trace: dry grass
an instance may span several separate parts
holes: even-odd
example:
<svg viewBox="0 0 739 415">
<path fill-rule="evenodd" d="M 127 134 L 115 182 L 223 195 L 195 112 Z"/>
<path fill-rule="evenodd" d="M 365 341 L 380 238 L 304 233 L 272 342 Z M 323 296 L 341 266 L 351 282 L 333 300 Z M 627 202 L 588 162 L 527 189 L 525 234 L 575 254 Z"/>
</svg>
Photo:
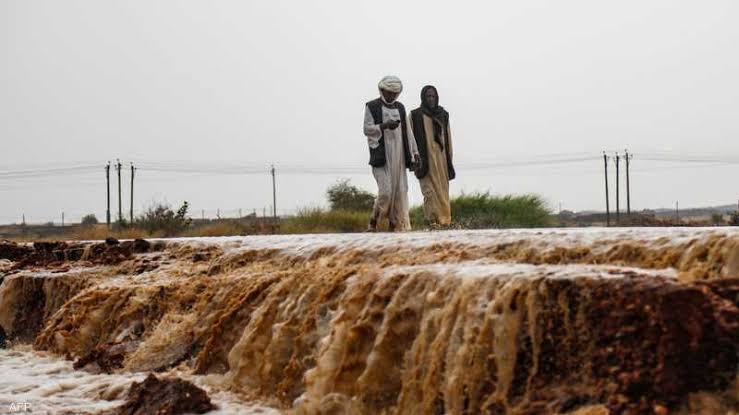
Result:
<svg viewBox="0 0 739 415">
<path fill-rule="evenodd" d="M 113 237 L 117 239 L 132 239 L 150 237 L 155 237 L 160 235 L 150 235 L 145 230 L 138 228 L 128 228 L 117 230 L 109 230 L 106 225 L 95 225 L 93 226 L 79 228 L 78 230 L 63 235 L 63 239 L 74 240 L 103 240 L 109 237 Z"/>
<path fill-rule="evenodd" d="M 229 236 L 235 236 L 248 234 L 247 229 L 242 225 L 236 222 L 229 221 L 227 222 L 217 222 L 189 229 L 180 236 L 197 237 L 206 237 Z"/>
</svg>

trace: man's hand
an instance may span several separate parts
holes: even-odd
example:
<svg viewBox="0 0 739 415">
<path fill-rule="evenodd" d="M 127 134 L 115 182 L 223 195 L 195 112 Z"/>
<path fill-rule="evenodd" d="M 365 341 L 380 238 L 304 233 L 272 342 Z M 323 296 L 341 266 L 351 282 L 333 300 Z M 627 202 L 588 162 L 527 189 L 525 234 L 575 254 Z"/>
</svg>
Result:
<svg viewBox="0 0 739 415">
<path fill-rule="evenodd" d="M 421 162 L 420 157 L 418 154 L 414 154 L 413 157 L 410 168 L 411 171 L 416 171 L 420 170 L 421 166 Z"/>
<path fill-rule="evenodd" d="M 381 129 L 386 129 L 393 130 L 397 128 L 400 124 L 400 120 L 390 120 L 385 122 L 384 122 L 380 125 Z"/>
</svg>

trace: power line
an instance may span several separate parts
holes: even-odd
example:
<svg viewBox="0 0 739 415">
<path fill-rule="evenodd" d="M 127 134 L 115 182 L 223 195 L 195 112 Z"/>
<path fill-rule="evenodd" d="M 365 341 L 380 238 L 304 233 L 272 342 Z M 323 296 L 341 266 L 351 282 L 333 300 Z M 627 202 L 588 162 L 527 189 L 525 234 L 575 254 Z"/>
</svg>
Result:
<svg viewBox="0 0 739 415">
<path fill-rule="evenodd" d="M 101 165 L 90 165 L 86 166 L 78 166 L 58 168 L 39 169 L 29 170 L 8 171 L 0 172 L 0 180 L 6 179 L 34 178 L 38 177 L 57 176 L 67 175 L 96 172 L 103 166 Z"/>
<path fill-rule="evenodd" d="M 637 157 L 642 160 L 653 161 L 676 162 L 681 163 L 716 163 L 739 164 L 739 157 L 734 157 L 730 156 L 726 157 L 701 157 L 681 156 L 677 156 L 654 154 L 648 154 L 640 155 Z"/>
<path fill-rule="evenodd" d="M 251 175 L 270 174 L 270 163 L 254 162 L 224 162 L 210 161 L 192 162 L 170 161 L 136 161 L 138 170 L 143 171 L 169 173 L 183 173 L 209 175 Z M 546 155 L 532 155 L 524 158 L 508 157 L 499 157 L 490 159 L 458 161 L 454 164 L 461 170 L 488 170 L 504 168 L 565 165 L 597 160 L 601 156 L 586 152 L 571 152 Z M 25 169 L 10 171 L 0 171 L 0 181 L 81 175 L 95 173 L 105 166 L 101 164 L 83 164 L 78 163 L 60 167 Z M 630 153 L 630 157 L 645 161 L 651 161 L 687 164 L 705 164 L 710 163 L 739 164 L 739 156 L 731 155 L 694 155 L 664 152 L 646 152 L 644 153 Z M 350 165 L 313 165 L 302 163 L 276 163 L 275 166 L 281 174 L 306 175 L 363 174 L 367 172 L 366 166 L 354 164 Z"/>
</svg>

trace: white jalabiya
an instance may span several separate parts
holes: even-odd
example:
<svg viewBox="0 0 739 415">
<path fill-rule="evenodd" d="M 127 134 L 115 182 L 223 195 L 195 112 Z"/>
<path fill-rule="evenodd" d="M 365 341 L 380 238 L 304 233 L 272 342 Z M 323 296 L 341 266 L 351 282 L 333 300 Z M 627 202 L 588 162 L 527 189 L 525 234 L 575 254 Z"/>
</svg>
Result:
<svg viewBox="0 0 739 415">
<path fill-rule="evenodd" d="M 379 221 L 386 217 L 395 225 L 397 231 L 411 230 L 409 215 L 408 186 L 402 136 L 402 127 L 398 126 L 395 130 L 384 129 L 386 164 L 382 167 L 372 167 L 372 172 L 378 187 L 378 195 L 375 201 L 373 212 L 373 217 Z M 365 106 L 364 127 L 364 133 L 367 137 L 369 148 L 376 148 L 383 133 L 379 125 L 375 124 L 369 108 Z M 398 110 L 382 106 L 382 121 L 400 120 L 400 114 Z M 407 129 L 409 150 L 412 155 L 418 155 L 417 144 L 410 128 Z"/>
</svg>

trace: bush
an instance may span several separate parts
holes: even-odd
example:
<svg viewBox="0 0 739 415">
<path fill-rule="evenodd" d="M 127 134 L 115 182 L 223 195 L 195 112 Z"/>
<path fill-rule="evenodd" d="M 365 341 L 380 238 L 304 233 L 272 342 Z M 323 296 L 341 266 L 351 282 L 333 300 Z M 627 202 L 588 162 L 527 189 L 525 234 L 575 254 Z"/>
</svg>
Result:
<svg viewBox="0 0 739 415">
<path fill-rule="evenodd" d="M 83 217 L 81 221 L 81 225 L 88 226 L 90 226 L 98 224 L 99 222 L 95 215 L 93 214 L 88 214 Z"/>
<path fill-rule="evenodd" d="M 713 213 L 711 216 L 711 220 L 712 224 L 718 226 L 722 224 L 723 222 L 723 215 L 719 213 Z"/>
<path fill-rule="evenodd" d="M 331 186 L 327 191 L 327 196 L 331 210 L 362 211 L 366 212 L 372 210 L 375 197 L 373 194 L 359 188 L 350 184 L 350 179 L 344 179 Z"/>
<path fill-rule="evenodd" d="M 154 205 L 148 208 L 136 221 L 136 225 L 144 229 L 150 234 L 161 232 L 165 236 L 174 236 L 191 226 L 191 219 L 187 217 L 187 212 L 189 205 L 186 200 L 176 212 L 168 205 L 160 203 Z"/>
<path fill-rule="evenodd" d="M 296 216 L 286 218 L 280 226 L 280 233 L 335 233 L 360 232 L 366 229 L 369 217 L 368 212 L 363 212 L 344 210 L 336 210 L 326 211 L 319 208 L 309 208 L 305 209 L 301 209 Z"/>
<path fill-rule="evenodd" d="M 463 194 L 451 199 L 452 227 L 463 228 L 502 228 L 525 227 L 539 227 L 552 226 L 551 211 L 546 207 L 546 203 L 540 196 L 531 194 L 517 196 L 513 195 L 493 196 L 487 192 L 481 193 Z M 415 227 L 425 224 L 423 206 L 415 206 L 411 211 L 411 220 Z"/>
<path fill-rule="evenodd" d="M 729 224 L 733 226 L 739 226 L 739 210 L 732 213 L 731 213 L 729 221 Z"/>
</svg>

